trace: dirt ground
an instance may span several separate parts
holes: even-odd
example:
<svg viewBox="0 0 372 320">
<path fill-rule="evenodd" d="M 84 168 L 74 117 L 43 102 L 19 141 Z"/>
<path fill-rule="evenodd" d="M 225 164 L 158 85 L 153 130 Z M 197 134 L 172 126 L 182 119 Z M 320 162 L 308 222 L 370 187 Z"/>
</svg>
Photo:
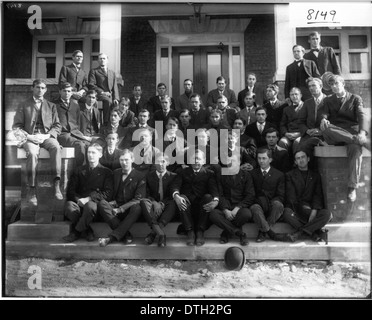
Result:
<svg viewBox="0 0 372 320">
<path fill-rule="evenodd" d="M 238 271 L 230 271 L 225 268 L 223 261 L 183 261 L 161 260 L 87 261 L 69 261 L 29 258 L 27 259 L 7 259 L 5 285 L 7 297 L 34 297 L 53 298 L 60 297 L 69 298 L 73 297 L 86 298 L 228 298 L 355 298 L 362 299 L 371 294 L 371 267 L 369 263 L 332 263 L 324 261 L 247 261 L 242 270 Z"/>
</svg>

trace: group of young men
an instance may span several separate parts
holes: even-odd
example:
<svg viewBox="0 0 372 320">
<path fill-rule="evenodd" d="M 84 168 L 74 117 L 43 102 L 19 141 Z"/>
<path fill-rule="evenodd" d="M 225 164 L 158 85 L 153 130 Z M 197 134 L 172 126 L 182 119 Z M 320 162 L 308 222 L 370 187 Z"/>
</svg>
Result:
<svg viewBox="0 0 372 320">
<path fill-rule="evenodd" d="M 65 217 L 72 222 L 72 232 L 63 239 L 68 243 L 83 237 L 90 241 L 95 240 L 90 224 L 100 218 L 113 229 L 109 236 L 99 239 L 99 246 L 105 246 L 116 241 L 133 242 L 130 228 L 142 215 L 152 229 L 144 241 L 151 245 L 158 236 L 158 246 L 166 246 L 165 226 L 177 216 L 181 223 L 177 232 L 186 236 L 187 245 L 204 245 L 204 232 L 214 223 L 222 229 L 220 243 L 227 243 L 231 237 L 238 237 L 241 245 L 248 245 L 248 240 L 242 225 L 253 220 L 258 226 L 257 243 L 269 238 L 276 241 L 295 241 L 304 233 L 317 242 L 325 237 L 321 229 L 331 218 L 331 213 L 324 206 L 321 180 L 313 156 L 314 146 L 330 144 L 345 144 L 349 155 L 349 167 L 348 199 L 355 202 L 362 161 L 362 146 L 368 147 L 368 120 L 360 97 L 346 91 L 335 54 L 332 48 L 320 46 L 320 34 L 316 32 L 308 35 L 312 50 L 306 54 L 303 47 L 296 45 L 292 49 L 296 61 L 287 67 L 285 86 L 285 101 L 278 101 L 279 86 L 275 83 L 267 85 L 265 91 L 256 84 L 256 74 L 247 74 L 247 87 L 237 95 L 229 88 L 223 76 L 217 78 L 217 88 L 210 91 L 205 99 L 193 91 L 193 82 L 189 78 L 184 81 L 185 93 L 175 99 L 167 96 L 165 83 L 157 86 L 158 95 L 144 101 L 140 85 L 134 85 L 132 98 L 120 98 L 115 73 L 107 68 L 108 58 L 104 53 L 99 55 L 99 67 L 91 70 L 88 77 L 81 68 L 83 56 L 81 51 L 73 52 L 73 64 L 62 67 L 59 79 L 60 97 L 53 103 L 43 98 L 47 90 L 45 81 L 38 79 L 33 82 L 33 97 L 19 106 L 14 119 L 13 129 L 23 131 L 25 138 L 22 145 L 27 152 L 28 186 L 28 200 L 37 206 L 36 185 L 36 168 L 40 147 L 49 150 L 54 178 L 54 194 L 58 200 L 64 199 L 60 188 L 61 166 L 61 147 L 74 147 L 76 167 L 70 178 L 66 194 Z M 289 222 L 297 231 L 291 234 L 277 234 L 272 229 L 278 220 Z M 319 78 L 326 72 L 331 72 L 328 83 L 332 90 L 332 94 L 323 90 L 323 81 Z M 102 101 L 102 115 L 97 106 L 97 101 Z"/>
</svg>

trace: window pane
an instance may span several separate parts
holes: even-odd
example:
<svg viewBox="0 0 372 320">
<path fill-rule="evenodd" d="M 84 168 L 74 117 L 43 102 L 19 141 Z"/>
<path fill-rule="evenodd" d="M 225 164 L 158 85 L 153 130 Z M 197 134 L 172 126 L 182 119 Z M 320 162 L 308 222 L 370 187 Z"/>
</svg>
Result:
<svg viewBox="0 0 372 320">
<path fill-rule="evenodd" d="M 240 55 L 233 55 L 232 58 L 232 66 L 233 84 L 233 88 L 229 87 L 232 89 L 236 92 L 239 92 L 241 89 L 241 83 L 240 70 L 241 70 L 240 66 L 241 60 Z"/>
<path fill-rule="evenodd" d="M 349 65 L 350 73 L 361 73 L 362 71 L 361 54 L 359 53 L 350 53 L 349 56 Z"/>
<path fill-rule="evenodd" d="M 55 78 L 56 76 L 56 71 L 55 73 L 56 65 L 56 59 L 54 58 L 37 58 L 37 78 Z"/>
<path fill-rule="evenodd" d="M 296 39 L 296 44 L 299 45 L 303 46 L 306 50 L 307 49 L 310 47 L 308 41 L 308 36 L 297 36 Z"/>
<path fill-rule="evenodd" d="M 98 39 L 93 39 L 92 42 L 92 52 L 100 52 L 100 40 Z"/>
<path fill-rule="evenodd" d="M 183 94 L 184 90 L 184 88 L 183 84 L 185 79 L 193 79 L 194 74 L 193 73 L 193 68 L 194 58 L 193 54 L 183 54 L 179 56 L 180 60 L 180 77 L 179 81 L 180 85 L 180 94 Z"/>
<path fill-rule="evenodd" d="M 161 58 L 167 58 L 169 56 L 169 52 L 168 48 L 161 48 Z"/>
<path fill-rule="evenodd" d="M 222 71 L 221 66 L 221 54 L 217 53 L 212 53 L 207 55 L 207 64 L 208 84 L 208 91 L 209 91 L 216 88 L 216 81 L 217 77 L 221 75 Z"/>
<path fill-rule="evenodd" d="M 358 49 L 367 48 L 367 36 L 365 35 L 350 35 L 349 38 L 349 48 L 352 49 Z"/>
<path fill-rule="evenodd" d="M 92 56 L 91 59 L 91 69 L 97 68 L 99 65 L 98 60 L 98 56 Z"/>
<path fill-rule="evenodd" d="M 169 88 L 169 58 L 167 57 L 161 57 L 160 62 L 160 82 L 163 82 L 165 85 L 166 83 L 167 88 Z"/>
<path fill-rule="evenodd" d="M 72 53 L 76 50 L 81 50 L 82 52 L 83 46 L 83 41 L 79 40 L 79 41 L 66 40 L 65 43 L 65 53 Z"/>
<path fill-rule="evenodd" d="M 55 53 L 56 51 L 56 41 L 52 40 L 47 40 L 43 41 L 39 41 L 38 44 L 38 52 L 44 54 L 48 54 Z"/>
<path fill-rule="evenodd" d="M 334 49 L 340 49 L 339 42 L 339 37 L 337 36 L 321 36 L 321 45 L 324 46 L 328 46 L 333 48 Z"/>
</svg>

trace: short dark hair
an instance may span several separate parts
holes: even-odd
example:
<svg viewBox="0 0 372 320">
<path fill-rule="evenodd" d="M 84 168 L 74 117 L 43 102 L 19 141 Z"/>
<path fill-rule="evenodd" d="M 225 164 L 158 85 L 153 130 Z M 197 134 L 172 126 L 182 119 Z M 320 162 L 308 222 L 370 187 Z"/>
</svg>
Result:
<svg viewBox="0 0 372 320">
<path fill-rule="evenodd" d="M 164 86 L 166 89 L 167 87 L 165 83 L 159 83 L 157 86 L 157 88 Z"/>
<path fill-rule="evenodd" d="M 264 110 L 267 115 L 267 109 L 265 107 L 261 106 L 260 106 L 256 108 L 255 113 L 255 115 L 258 111 L 263 110 Z"/>
<path fill-rule="evenodd" d="M 72 54 L 73 58 L 74 57 L 79 53 L 83 54 L 84 53 L 80 50 L 75 50 Z"/>
<path fill-rule="evenodd" d="M 193 80 L 189 79 L 185 79 L 184 82 L 185 84 L 186 81 L 190 81 L 193 86 Z"/>
<path fill-rule="evenodd" d="M 98 151 L 101 153 L 103 152 L 103 149 L 101 145 L 97 143 L 93 143 L 89 145 L 87 149 L 91 147 L 93 147 Z"/>
<path fill-rule="evenodd" d="M 302 148 L 295 150 L 293 154 L 294 158 L 295 157 L 297 153 L 302 152 L 304 152 L 308 158 L 309 156 L 310 158 L 310 155 L 308 151 L 303 148 Z"/>
<path fill-rule="evenodd" d="M 264 131 L 264 136 L 267 137 L 265 136 L 269 133 L 273 133 L 275 132 L 278 138 L 280 137 L 280 133 L 279 132 L 276 128 L 272 127 L 270 127 Z"/>
<path fill-rule="evenodd" d="M 226 83 L 227 83 L 226 79 L 222 76 L 218 76 L 220 77 L 217 77 L 216 82 L 217 84 L 219 81 L 223 81 L 222 80 Z"/>
<path fill-rule="evenodd" d="M 179 116 L 182 114 L 186 113 L 190 115 L 190 110 L 185 108 L 186 109 L 182 109 L 179 113 Z"/>
<path fill-rule="evenodd" d="M 237 116 L 234 121 L 234 124 L 236 120 L 241 120 L 242 121 L 244 126 L 248 125 L 247 124 L 247 123 L 246 119 L 240 116 Z"/>
<path fill-rule="evenodd" d="M 32 87 L 34 87 L 39 84 L 43 84 L 47 85 L 46 80 L 42 79 L 35 79 L 32 84 Z"/>
<path fill-rule="evenodd" d="M 171 117 L 173 116 L 169 117 L 166 124 L 168 124 L 170 120 L 175 121 L 173 122 L 177 122 L 176 123 L 179 127 L 179 120 L 175 117 Z"/>
<path fill-rule="evenodd" d="M 72 86 L 69 82 L 65 82 L 60 85 L 60 90 L 68 88 L 72 88 Z"/>
<path fill-rule="evenodd" d="M 261 154 L 266 153 L 269 158 L 272 158 L 272 152 L 269 148 L 265 147 L 262 147 L 258 148 L 256 153 L 258 157 L 258 154 Z"/>
<path fill-rule="evenodd" d="M 96 91 L 92 89 L 90 91 L 89 89 L 86 93 L 86 95 L 92 94 L 97 95 L 97 91 Z"/>
</svg>

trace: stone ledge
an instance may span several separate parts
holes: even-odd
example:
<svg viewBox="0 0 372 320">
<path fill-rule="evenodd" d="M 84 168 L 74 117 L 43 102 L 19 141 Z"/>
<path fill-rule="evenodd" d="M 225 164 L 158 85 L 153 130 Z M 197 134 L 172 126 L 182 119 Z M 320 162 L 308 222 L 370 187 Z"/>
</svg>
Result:
<svg viewBox="0 0 372 320">
<path fill-rule="evenodd" d="M 314 148 L 314 154 L 316 157 L 325 158 L 343 157 L 347 157 L 347 155 L 346 146 L 333 146 L 329 145 L 331 146 L 318 146 Z M 371 152 L 363 146 L 363 157 L 371 157 Z"/>
<path fill-rule="evenodd" d="M 74 153 L 74 148 L 69 147 L 65 147 L 62 149 L 62 153 L 61 155 L 62 159 L 73 159 L 75 158 Z M 17 151 L 17 158 L 20 159 L 25 159 L 27 158 L 26 153 L 26 151 L 22 148 L 18 148 Z M 46 149 L 41 148 L 40 152 L 39 159 L 48 159 L 50 158 L 49 153 Z"/>
</svg>

